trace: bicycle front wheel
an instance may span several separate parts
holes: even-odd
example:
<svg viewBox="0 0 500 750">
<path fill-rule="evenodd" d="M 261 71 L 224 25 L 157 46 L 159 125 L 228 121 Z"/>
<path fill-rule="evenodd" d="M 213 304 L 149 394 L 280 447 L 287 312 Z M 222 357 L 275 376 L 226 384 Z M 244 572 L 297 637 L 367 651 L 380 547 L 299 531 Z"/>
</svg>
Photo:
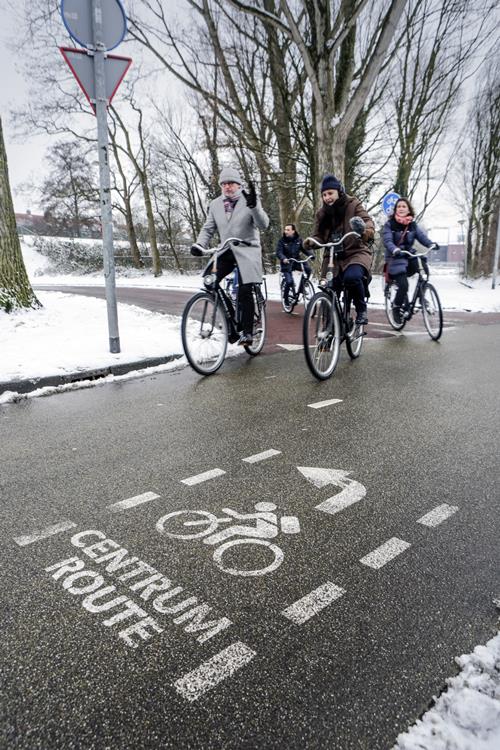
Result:
<svg viewBox="0 0 500 750">
<path fill-rule="evenodd" d="M 210 375 L 220 368 L 224 360 L 226 352 L 228 339 L 227 322 L 224 312 L 218 304 L 218 299 L 207 292 L 200 292 L 190 299 L 184 310 L 181 327 L 182 343 L 186 357 L 194 370 L 203 375 Z"/>
<path fill-rule="evenodd" d="M 442 310 L 438 294 L 433 285 L 429 283 L 425 283 L 422 290 L 421 295 L 422 312 L 425 326 L 429 335 L 433 340 L 437 341 L 440 337 L 442 333 L 443 323 L 443 317 Z"/>
<path fill-rule="evenodd" d="M 266 315 L 265 302 L 259 287 L 255 287 L 253 291 L 254 317 L 252 335 L 252 344 L 243 346 L 248 354 L 255 356 L 259 354 L 262 350 L 265 342 L 266 330 Z"/>
<path fill-rule="evenodd" d="M 303 337 L 304 351 L 307 364 L 313 375 L 319 379 L 324 380 L 331 376 L 338 362 L 340 350 L 341 332 L 340 321 L 333 298 L 323 292 L 318 292 L 312 298 L 304 314 L 303 329 Z"/>
<path fill-rule="evenodd" d="M 403 317 L 400 323 L 396 322 L 393 311 L 394 300 L 397 292 L 397 285 L 394 283 L 390 283 L 386 285 L 384 292 L 385 302 L 385 310 L 388 321 L 393 329 L 399 331 L 403 329 L 407 319 Z"/>
<path fill-rule="evenodd" d="M 356 325 L 353 319 L 349 317 L 348 322 L 348 332 L 346 336 L 346 348 L 351 359 L 355 359 L 359 357 L 361 353 L 365 332 L 364 334 L 364 325 Z"/>
<path fill-rule="evenodd" d="M 280 293 L 281 295 L 281 301 L 282 309 L 288 314 L 292 313 L 294 307 L 293 298 L 293 291 L 291 287 L 285 297 L 285 283 L 284 278 L 281 283 Z"/>
</svg>

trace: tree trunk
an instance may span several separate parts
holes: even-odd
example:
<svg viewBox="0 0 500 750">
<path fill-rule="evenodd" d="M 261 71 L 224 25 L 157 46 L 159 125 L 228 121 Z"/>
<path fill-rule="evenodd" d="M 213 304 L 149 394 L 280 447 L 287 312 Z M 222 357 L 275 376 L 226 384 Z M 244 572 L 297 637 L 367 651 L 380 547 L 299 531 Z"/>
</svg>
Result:
<svg viewBox="0 0 500 750">
<path fill-rule="evenodd" d="M 126 212 L 126 223 L 127 233 L 129 241 L 131 254 L 134 266 L 139 269 L 144 267 L 144 264 L 141 258 L 137 240 L 137 236 L 130 203 L 130 198 L 127 193 L 124 196 L 124 200 Z"/>
<path fill-rule="evenodd" d="M 25 267 L 18 235 L 8 173 L 7 157 L 3 138 L 2 123 L 0 117 L 0 309 L 10 312 L 17 308 L 31 308 L 35 309 L 41 306 L 32 289 Z"/>
<path fill-rule="evenodd" d="M 157 241 L 157 236 L 151 199 L 150 191 L 146 174 L 142 171 L 140 176 L 147 218 L 148 228 L 148 233 L 150 244 L 153 266 L 153 272 L 155 277 L 162 276 L 162 271 Z"/>
</svg>

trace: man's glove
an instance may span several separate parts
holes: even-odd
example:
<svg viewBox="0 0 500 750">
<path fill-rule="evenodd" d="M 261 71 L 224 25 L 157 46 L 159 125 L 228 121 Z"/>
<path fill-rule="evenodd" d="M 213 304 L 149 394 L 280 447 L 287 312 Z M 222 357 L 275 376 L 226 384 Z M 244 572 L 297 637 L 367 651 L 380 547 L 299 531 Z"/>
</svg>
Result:
<svg viewBox="0 0 500 750">
<path fill-rule="evenodd" d="M 254 184 L 253 182 L 249 182 L 248 185 L 249 188 L 247 193 L 243 188 L 242 191 L 242 195 L 246 198 L 247 207 L 251 209 L 255 208 L 257 204 L 257 196 Z"/>
<path fill-rule="evenodd" d="M 430 249 L 437 251 L 441 248 L 440 247 L 438 243 L 433 243 L 433 244 Z"/>
<path fill-rule="evenodd" d="M 349 220 L 350 225 L 353 231 L 357 233 L 361 238 L 366 228 L 366 226 L 364 221 L 361 217 L 355 216 Z"/>
<path fill-rule="evenodd" d="M 401 249 L 395 248 L 392 253 L 394 257 L 402 257 L 402 254 L 400 250 Z"/>
<path fill-rule="evenodd" d="M 190 251 L 191 255 L 196 256 L 198 257 L 203 255 L 203 252 L 200 245 L 195 244 L 191 246 Z"/>
</svg>

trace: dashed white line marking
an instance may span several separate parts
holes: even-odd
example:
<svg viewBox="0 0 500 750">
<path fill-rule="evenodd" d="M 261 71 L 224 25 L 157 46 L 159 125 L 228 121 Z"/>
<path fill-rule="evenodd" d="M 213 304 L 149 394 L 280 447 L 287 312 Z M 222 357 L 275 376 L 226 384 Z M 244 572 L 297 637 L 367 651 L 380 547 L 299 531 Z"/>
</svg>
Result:
<svg viewBox="0 0 500 750">
<path fill-rule="evenodd" d="M 17 537 L 14 537 L 14 541 L 20 546 L 25 546 L 46 538 L 76 527 L 76 523 L 69 521 L 63 521 L 43 529 L 36 530 L 29 534 Z"/>
<path fill-rule="evenodd" d="M 303 349 L 303 345 L 293 344 L 278 344 L 276 345 L 288 351 L 296 351 L 301 350 Z"/>
<path fill-rule="evenodd" d="M 328 400 L 322 401 L 309 404 L 308 405 L 309 408 L 312 408 L 317 409 L 332 405 L 338 403 L 342 402 L 342 399 L 330 399 Z"/>
<path fill-rule="evenodd" d="M 393 537 L 379 547 L 360 559 L 361 563 L 375 569 L 379 569 L 380 568 L 411 546 L 410 543 L 395 537 Z"/>
<path fill-rule="evenodd" d="M 345 593 L 345 590 L 330 582 L 326 582 L 316 589 L 312 591 L 282 611 L 282 615 L 296 624 L 300 625 L 305 623 L 312 617 L 320 612 Z"/>
<path fill-rule="evenodd" d="M 282 452 L 274 449 L 270 449 L 268 450 L 242 459 L 242 461 L 249 463 L 256 463 L 267 459 L 276 455 L 282 454 L 280 453 Z"/>
<path fill-rule="evenodd" d="M 179 693 L 186 699 L 191 702 L 196 700 L 251 661 L 257 653 L 241 642 L 236 642 L 221 651 L 184 676 L 175 681 L 174 686 Z"/>
<path fill-rule="evenodd" d="M 147 492 L 140 495 L 132 497 L 119 501 L 108 506 L 108 510 L 112 512 L 120 512 L 124 510 L 128 509 L 159 498 L 160 496 L 152 492 Z"/>
<path fill-rule="evenodd" d="M 445 503 L 438 506 L 417 520 L 417 523 L 430 527 L 435 527 L 457 512 L 459 508 L 456 506 L 451 506 Z"/>
<path fill-rule="evenodd" d="M 190 486 L 198 484 L 219 476 L 223 475 L 226 473 L 223 469 L 216 468 L 197 475 L 192 476 L 180 481 L 185 484 Z"/>
</svg>

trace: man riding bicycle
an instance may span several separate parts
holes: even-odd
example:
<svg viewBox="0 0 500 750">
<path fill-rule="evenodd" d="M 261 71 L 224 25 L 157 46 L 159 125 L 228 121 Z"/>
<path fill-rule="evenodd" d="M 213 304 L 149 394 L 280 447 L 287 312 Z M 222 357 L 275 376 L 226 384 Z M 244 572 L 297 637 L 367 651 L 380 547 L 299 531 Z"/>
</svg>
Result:
<svg viewBox="0 0 500 750">
<path fill-rule="evenodd" d="M 191 255 L 201 255 L 202 251 L 197 246 L 207 247 L 214 234 L 218 232 L 222 244 L 229 237 L 238 237 L 250 244 L 233 245 L 217 258 L 217 276 L 218 282 L 237 267 L 239 274 L 239 288 L 238 295 L 241 317 L 242 332 L 238 341 L 239 346 L 252 344 L 253 334 L 254 305 L 252 291 L 253 284 L 262 282 L 262 252 L 258 230 L 266 230 L 270 220 L 262 207 L 252 183 L 249 183 L 248 193 L 242 189 L 242 180 L 237 170 L 232 168 L 224 168 L 220 174 L 219 183 L 222 189 L 222 194 L 210 203 L 206 220 L 199 234 L 195 245 L 191 247 Z M 204 275 L 211 273 L 211 266 L 205 270 Z"/>
<path fill-rule="evenodd" d="M 284 299 L 287 303 L 290 290 L 293 287 L 293 282 L 292 273 L 295 267 L 301 268 L 293 262 L 299 259 L 301 253 L 308 255 L 302 245 L 302 240 L 298 233 L 294 224 L 287 224 L 284 228 L 283 236 L 279 239 L 276 249 L 276 256 L 280 261 L 280 269 L 285 281 L 284 294 Z M 305 261 L 303 268 L 307 278 L 309 278 L 312 272 L 311 265 Z"/>
</svg>

